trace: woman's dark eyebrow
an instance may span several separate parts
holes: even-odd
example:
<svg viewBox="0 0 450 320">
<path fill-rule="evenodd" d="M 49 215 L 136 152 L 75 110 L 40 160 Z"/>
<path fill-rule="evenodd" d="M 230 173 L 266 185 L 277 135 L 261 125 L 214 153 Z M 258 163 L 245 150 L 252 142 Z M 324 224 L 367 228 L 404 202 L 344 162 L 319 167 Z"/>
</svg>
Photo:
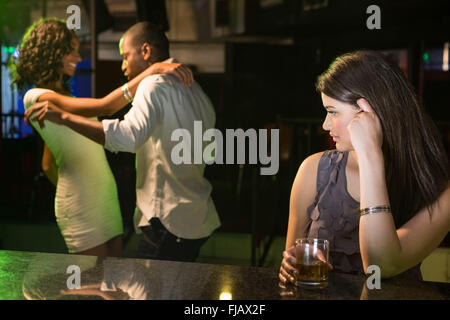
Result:
<svg viewBox="0 0 450 320">
<path fill-rule="evenodd" d="M 325 109 L 332 109 L 330 108 L 335 109 L 337 109 L 333 106 L 324 106 Z"/>
</svg>

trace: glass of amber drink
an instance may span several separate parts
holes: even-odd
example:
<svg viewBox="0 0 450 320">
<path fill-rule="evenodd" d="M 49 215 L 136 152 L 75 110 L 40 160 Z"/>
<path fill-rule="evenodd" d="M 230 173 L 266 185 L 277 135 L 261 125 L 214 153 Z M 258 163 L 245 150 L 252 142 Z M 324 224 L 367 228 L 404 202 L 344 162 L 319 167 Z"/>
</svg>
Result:
<svg viewBox="0 0 450 320">
<path fill-rule="evenodd" d="M 295 255 L 297 260 L 296 267 L 298 271 L 295 284 L 299 286 L 314 288 L 324 288 L 328 286 L 328 274 L 329 252 L 329 241 L 324 239 L 303 238 L 295 240 Z"/>
</svg>

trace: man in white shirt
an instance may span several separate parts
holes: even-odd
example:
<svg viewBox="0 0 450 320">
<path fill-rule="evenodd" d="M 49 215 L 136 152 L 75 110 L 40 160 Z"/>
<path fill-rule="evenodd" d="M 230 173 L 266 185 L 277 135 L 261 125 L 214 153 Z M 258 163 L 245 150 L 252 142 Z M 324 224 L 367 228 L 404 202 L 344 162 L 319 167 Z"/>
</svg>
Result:
<svg viewBox="0 0 450 320">
<path fill-rule="evenodd" d="M 202 121 L 203 130 L 215 127 L 215 114 L 212 103 L 195 81 L 190 87 L 185 86 L 170 75 L 153 75 L 144 79 L 139 85 L 131 108 L 122 121 L 117 119 L 98 122 L 66 112 L 51 104 L 37 104 L 31 108 L 30 114 L 37 110 L 41 118 L 65 125 L 93 140 L 112 152 L 123 151 L 136 153 L 136 191 L 137 205 L 134 218 L 136 231 L 142 234 L 138 249 L 138 257 L 165 260 L 196 261 L 200 248 L 216 228 L 220 227 L 220 221 L 211 196 L 212 185 L 203 177 L 205 164 L 174 164 L 171 158 L 172 148 L 180 142 L 170 140 L 175 129 L 186 129 L 194 138 L 194 121 Z M 140 22 L 131 27 L 123 36 L 119 45 L 123 60 L 122 68 L 129 81 L 153 63 L 169 60 L 168 40 L 162 31 L 148 22 Z"/>
</svg>

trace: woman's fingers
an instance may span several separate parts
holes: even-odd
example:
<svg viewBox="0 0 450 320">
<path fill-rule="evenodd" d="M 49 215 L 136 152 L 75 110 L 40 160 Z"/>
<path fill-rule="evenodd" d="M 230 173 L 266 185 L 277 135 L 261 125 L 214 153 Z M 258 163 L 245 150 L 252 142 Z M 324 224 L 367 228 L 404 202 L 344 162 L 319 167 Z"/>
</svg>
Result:
<svg viewBox="0 0 450 320">
<path fill-rule="evenodd" d="M 317 258 L 321 261 L 325 263 L 327 263 L 328 268 L 329 270 L 333 270 L 333 266 L 328 262 L 323 253 L 322 250 L 318 250 L 317 253 Z"/>
<path fill-rule="evenodd" d="M 279 274 L 279 279 L 284 283 L 290 282 L 293 283 L 295 282 L 295 277 L 291 274 L 282 266 L 280 269 Z"/>
<path fill-rule="evenodd" d="M 286 282 L 286 281 L 294 283 L 295 281 L 295 276 L 298 272 L 298 271 L 295 267 L 296 260 L 289 252 L 285 251 L 283 253 L 283 257 L 284 257 L 281 264 L 279 275 L 279 277 L 282 282 Z"/>
<path fill-rule="evenodd" d="M 357 100 L 357 102 L 358 106 L 365 112 L 374 113 L 374 111 L 367 100 L 363 98 L 361 98 Z"/>
<path fill-rule="evenodd" d="M 187 67 L 183 65 L 180 65 L 177 69 L 176 71 L 179 72 L 183 80 L 183 83 L 188 86 L 189 86 L 192 84 L 193 80 L 193 75 L 191 70 Z"/>
<path fill-rule="evenodd" d="M 47 110 L 43 109 L 42 110 L 41 109 L 33 119 L 35 121 L 42 122 L 45 118 L 45 117 Z"/>
<path fill-rule="evenodd" d="M 180 82 L 181 82 L 185 85 L 186 85 L 186 81 L 184 73 L 180 70 L 180 66 L 179 66 L 175 68 L 174 68 L 172 72 L 172 74 L 176 76 Z"/>
<path fill-rule="evenodd" d="M 283 256 L 287 263 L 288 262 L 292 267 L 296 264 L 297 260 L 292 254 L 290 251 L 284 251 L 283 254 Z"/>
<path fill-rule="evenodd" d="M 282 264 L 283 269 L 289 274 L 292 275 L 294 275 L 298 273 L 297 269 L 292 265 L 289 263 L 288 263 L 286 259 L 283 259 Z"/>
<path fill-rule="evenodd" d="M 317 259 L 318 259 L 322 262 L 327 265 L 328 269 L 329 270 L 333 270 L 333 267 L 328 261 L 324 255 L 322 251 L 323 250 L 318 250 L 317 253 Z"/>
<path fill-rule="evenodd" d="M 33 118 L 32 121 L 36 121 L 38 122 L 41 129 L 44 129 L 45 127 L 44 121 L 47 110 L 47 108 L 43 108 L 39 110 Z"/>
<path fill-rule="evenodd" d="M 308 251 L 306 251 L 305 250 L 304 255 L 308 257 L 311 262 L 319 260 L 320 261 L 327 264 L 329 270 L 333 270 L 333 266 L 328 262 L 322 250 L 319 249 L 315 250 L 314 247 L 310 246 L 309 247 Z M 292 257 L 292 258 L 294 257 L 290 255 L 286 255 Z M 296 271 L 298 270 L 294 267 Z"/>
<path fill-rule="evenodd" d="M 29 123 L 33 122 L 38 122 L 41 129 L 45 128 L 44 120 L 48 120 L 53 122 L 59 124 L 61 123 L 61 119 L 64 112 L 56 106 L 48 101 L 35 104 L 27 110 L 24 119 Z"/>
<path fill-rule="evenodd" d="M 189 84 L 189 79 L 187 73 L 185 71 L 183 66 L 180 66 L 180 67 L 176 69 L 176 71 L 179 75 L 179 78 L 182 80 L 183 84 L 188 86 Z"/>
<path fill-rule="evenodd" d="M 192 72 L 189 68 L 185 66 L 180 63 L 156 63 L 152 65 L 153 69 L 152 74 L 158 73 L 165 74 L 165 73 L 174 75 L 175 77 L 185 85 L 190 86 L 194 81 L 194 77 Z"/>
<path fill-rule="evenodd" d="M 188 86 L 191 86 L 194 81 L 194 77 L 192 72 L 190 68 L 186 67 L 184 67 L 184 70 L 187 74 L 188 82 Z"/>
<path fill-rule="evenodd" d="M 25 122 L 29 124 L 30 122 L 30 118 L 32 114 L 38 110 L 40 110 L 43 106 L 47 105 L 48 102 L 46 101 L 42 102 L 39 102 L 30 107 L 25 113 L 24 118 Z"/>
</svg>

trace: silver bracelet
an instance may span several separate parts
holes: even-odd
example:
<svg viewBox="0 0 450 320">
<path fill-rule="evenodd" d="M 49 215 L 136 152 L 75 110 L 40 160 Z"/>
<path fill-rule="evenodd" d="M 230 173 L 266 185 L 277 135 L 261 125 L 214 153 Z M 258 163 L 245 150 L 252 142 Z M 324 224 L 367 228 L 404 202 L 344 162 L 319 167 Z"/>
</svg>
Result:
<svg viewBox="0 0 450 320">
<path fill-rule="evenodd" d="M 391 212 L 391 207 L 387 205 L 382 205 L 384 206 L 373 206 L 358 210 L 360 211 L 360 216 L 362 216 L 368 214 L 376 213 L 381 212 Z"/>
<path fill-rule="evenodd" d="M 130 103 L 133 101 L 133 97 L 128 87 L 128 83 L 124 84 L 121 88 L 121 89 L 126 100 Z"/>
</svg>

